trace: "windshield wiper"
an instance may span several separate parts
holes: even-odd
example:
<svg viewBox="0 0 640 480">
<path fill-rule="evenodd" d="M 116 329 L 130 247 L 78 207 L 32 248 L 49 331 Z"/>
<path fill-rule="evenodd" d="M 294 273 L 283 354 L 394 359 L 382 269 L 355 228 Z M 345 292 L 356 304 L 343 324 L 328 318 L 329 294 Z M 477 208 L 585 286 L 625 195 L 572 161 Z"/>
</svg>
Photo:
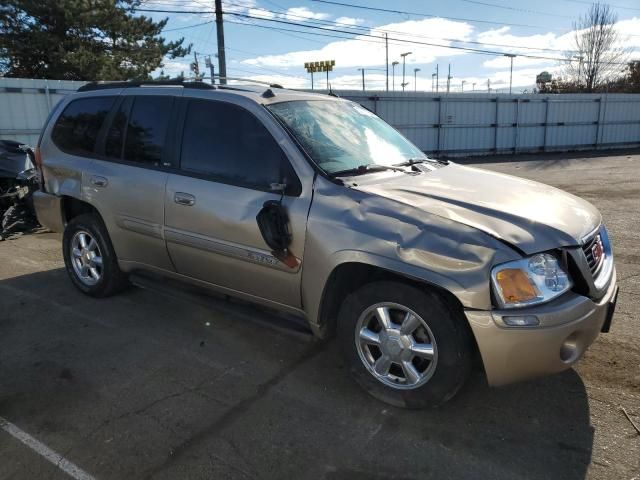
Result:
<svg viewBox="0 0 640 480">
<path fill-rule="evenodd" d="M 401 167 L 404 166 L 410 166 L 422 163 L 423 163 L 429 160 L 425 159 L 413 159 L 413 158 L 406 161 L 399 163 L 393 165 Z"/>
<path fill-rule="evenodd" d="M 447 160 L 434 159 L 430 158 L 413 158 L 403 162 L 396 164 L 393 165 L 397 166 L 410 166 L 422 163 L 429 162 L 434 163 L 438 163 L 446 165 L 449 163 Z"/>
<path fill-rule="evenodd" d="M 359 175 L 389 170 L 403 172 L 403 170 L 399 168 L 393 166 L 389 166 L 377 164 L 368 164 L 364 165 L 360 165 L 354 168 L 342 170 L 329 173 L 330 177 L 348 176 L 355 175 Z"/>
</svg>

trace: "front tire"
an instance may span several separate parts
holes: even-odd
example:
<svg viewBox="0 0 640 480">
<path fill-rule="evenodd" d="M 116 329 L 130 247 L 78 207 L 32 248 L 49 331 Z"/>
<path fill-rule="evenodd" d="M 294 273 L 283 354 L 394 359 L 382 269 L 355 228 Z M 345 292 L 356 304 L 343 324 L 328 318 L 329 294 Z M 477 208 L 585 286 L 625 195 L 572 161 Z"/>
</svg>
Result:
<svg viewBox="0 0 640 480">
<path fill-rule="evenodd" d="M 95 297 L 108 297 L 122 290 L 128 286 L 127 276 L 119 269 L 117 258 L 106 229 L 101 219 L 96 214 L 83 214 L 72 219 L 65 228 L 63 238 L 63 255 L 67 272 L 74 285 L 85 294 Z"/>
<path fill-rule="evenodd" d="M 364 285 L 346 298 L 340 310 L 338 321 L 338 341 L 347 364 L 356 381 L 373 396 L 387 403 L 403 408 L 421 408 L 440 405 L 453 397 L 463 385 L 470 371 L 472 352 L 471 334 L 464 318 L 450 307 L 438 294 L 399 282 L 381 281 Z"/>
</svg>

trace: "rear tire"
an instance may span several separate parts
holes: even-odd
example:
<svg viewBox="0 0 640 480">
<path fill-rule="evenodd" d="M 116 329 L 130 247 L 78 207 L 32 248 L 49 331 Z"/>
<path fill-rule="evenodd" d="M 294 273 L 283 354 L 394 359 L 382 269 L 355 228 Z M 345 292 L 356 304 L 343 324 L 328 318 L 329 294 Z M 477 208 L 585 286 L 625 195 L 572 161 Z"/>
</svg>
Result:
<svg viewBox="0 0 640 480">
<path fill-rule="evenodd" d="M 72 282 L 81 292 L 94 297 L 108 297 L 123 290 L 129 285 L 127 277 L 119 268 L 116 255 L 105 226 L 101 219 L 96 214 L 82 214 L 72 219 L 65 228 L 63 238 L 63 254 L 66 270 Z"/>
<path fill-rule="evenodd" d="M 392 405 L 405 408 L 421 408 L 437 406 L 452 398 L 463 385 L 470 371 L 472 356 L 472 338 L 465 318 L 458 312 L 454 310 L 436 293 L 399 282 L 381 281 L 364 285 L 346 298 L 339 312 L 337 333 L 340 348 L 351 373 L 357 382 L 374 397 Z"/>
</svg>

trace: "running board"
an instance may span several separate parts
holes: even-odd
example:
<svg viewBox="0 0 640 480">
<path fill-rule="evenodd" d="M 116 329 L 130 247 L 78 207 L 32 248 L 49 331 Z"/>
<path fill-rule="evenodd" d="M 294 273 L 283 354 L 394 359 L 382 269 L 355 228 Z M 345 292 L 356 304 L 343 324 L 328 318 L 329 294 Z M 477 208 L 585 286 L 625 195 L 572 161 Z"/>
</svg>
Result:
<svg viewBox="0 0 640 480">
<path fill-rule="evenodd" d="M 129 279 L 132 284 L 143 289 L 153 291 L 189 303 L 198 305 L 218 311 L 227 316 L 236 318 L 240 320 L 253 322 L 262 326 L 273 329 L 286 334 L 291 334 L 313 340 L 313 334 L 304 318 L 274 310 L 263 306 L 259 306 L 225 295 L 216 294 L 204 288 L 150 273 L 135 272 L 130 275 Z"/>
</svg>

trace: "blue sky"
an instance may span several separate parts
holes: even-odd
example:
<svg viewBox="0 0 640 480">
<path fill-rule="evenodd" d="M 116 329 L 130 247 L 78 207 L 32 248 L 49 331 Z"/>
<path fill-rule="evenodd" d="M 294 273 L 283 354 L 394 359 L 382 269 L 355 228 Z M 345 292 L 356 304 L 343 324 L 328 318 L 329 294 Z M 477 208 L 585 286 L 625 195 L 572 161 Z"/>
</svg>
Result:
<svg viewBox="0 0 640 480">
<path fill-rule="evenodd" d="M 514 53 L 513 84 L 515 92 L 533 88 L 536 74 L 543 70 L 562 75 L 562 63 L 554 60 L 572 47 L 574 21 L 589 8 L 588 2 L 581 0 L 540 0 L 536 3 L 519 0 L 449 0 L 445 1 L 377 0 L 334 0 L 340 3 L 417 13 L 411 15 L 362 9 L 309 0 L 225 0 L 223 8 L 225 12 L 225 35 L 228 75 L 277 82 L 291 88 L 310 88 L 310 79 L 303 67 L 305 61 L 335 59 L 337 68 L 329 75 L 333 88 L 361 89 L 361 73 L 357 68 L 365 68 L 366 89 L 383 89 L 385 84 L 385 41 L 378 39 L 387 31 L 390 38 L 389 62 L 400 61 L 400 53 L 412 51 L 406 58 L 406 89 L 431 90 L 436 63 L 439 67 L 440 89 L 446 88 L 447 68 L 451 63 L 451 91 L 466 90 L 487 90 L 487 79 L 491 82 L 491 89 L 508 90 L 510 60 L 501 53 Z M 170 17 L 163 36 L 171 40 L 182 37 L 200 54 L 200 69 L 204 70 L 204 55 L 216 53 L 216 32 L 212 14 L 202 12 L 213 10 L 213 0 L 145 0 L 141 8 L 201 12 L 197 13 L 143 13 L 158 18 Z M 636 0 L 616 0 L 614 5 L 623 46 L 633 51 L 632 58 L 640 58 L 640 2 Z M 168 74 L 189 73 L 189 64 L 194 58 L 165 59 L 164 71 Z M 448 45 L 499 52 L 491 55 L 446 48 Z M 273 22 L 266 19 L 321 26 L 329 31 L 306 29 L 297 25 Z M 396 89 L 401 90 L 402 66 L 396 66 Z M 324 74 L 316 74 L 316 86 L 324 87 Z M 528 58 L 522 55 L 552 58 Z M 275 28 L 300 31 L 282 31 Z"/>
</svg>

